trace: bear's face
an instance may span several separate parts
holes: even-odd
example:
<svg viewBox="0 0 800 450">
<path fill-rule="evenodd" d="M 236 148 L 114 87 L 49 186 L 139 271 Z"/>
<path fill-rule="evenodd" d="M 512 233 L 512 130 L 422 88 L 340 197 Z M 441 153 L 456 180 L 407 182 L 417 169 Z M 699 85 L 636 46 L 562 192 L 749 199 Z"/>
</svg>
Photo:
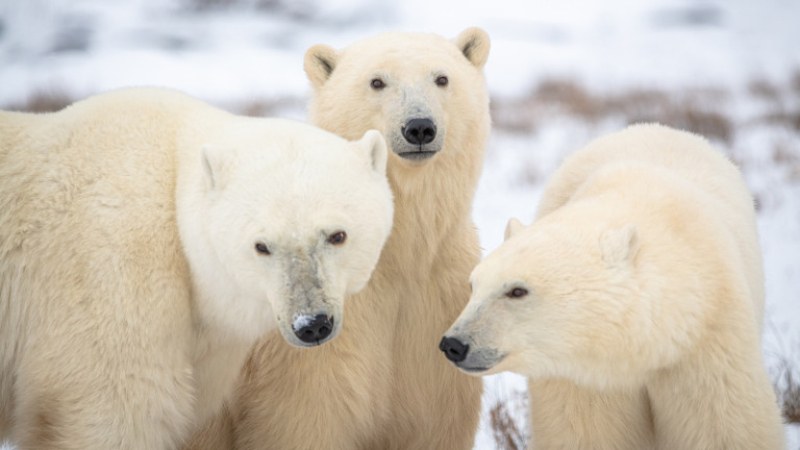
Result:
<svg viewBox="0 0 800 450">
<path fill-rule="evenodd" d="M 318 345 L 336 336 L 342 325 L 344 297 L 365 287 L 377 262 L 392 225 L 392 197 L 385 175 L 387 150 L 383 139 L 377 131 L 369 131 L 360 142 L 348 142 L 329 133 L 304 125 L 287 139 L 275 139 L 289 134 L 294 125 L 286 121 L 281 130 L 261 137 L 257 146 L 249 141 L 242 145 L 210 146 L 204 150 L 208 185 L 205 221 L 206 233 L 219 267 L 220 290 L 237 291 L 236 305 L 215 304 L 211 313 L 230 317 L 233 327 L 245 329 L 252 325 L 263 333 L 266 322 L 275 322 L 286 340 L 297 347 Z"/>
<path fill-rule="evenodd" d="M 365 129 L 377 129 L 383 132 L 392 151 L 403 162 L 412 166 L 422 164 L 453 145 L 445 145 L 450 134 L 461 136 L 470 135 L 457 129 L 463 127 L 479 127 L 483 117 L 478 116 L 487 109 L 481 102 L 486 99 L 482 69 L 488 56 L 489 40 L 485 32 L 475 27 L 464 31 L 453 42 L 432 34 L 388 33 L 358 42 L 339 52 L 325 45 L 316 45 L 306 52 L 305 69 L 315 91 L 311 109 L 314 122 L 349 139 L 359 136 Z"/>
<path fill-rule="evenodd" d="M 639 311 L 630 305 L 629 298 L 635 290 L 632 262 L 636 246 L 636 231 L 630 226 L 606 226 L 588 221 L 583 224 L 566 226 L 552 219 L 555 213 L 524 229 L 514 220 L 508 225 L 506 241 L 479 264 L 471 274 L 472 295 L 467 306 L 445 335 L 440 345 L 446 356 L 462 370 L 470 374 L 483 375 L 508 370 L 531 377 L 561 377 L 596 380 L 598 371 L 611 373 L 618 362 L 613 353 L 628 344 L 631 334 L 628 324 Z"/>
</svg>

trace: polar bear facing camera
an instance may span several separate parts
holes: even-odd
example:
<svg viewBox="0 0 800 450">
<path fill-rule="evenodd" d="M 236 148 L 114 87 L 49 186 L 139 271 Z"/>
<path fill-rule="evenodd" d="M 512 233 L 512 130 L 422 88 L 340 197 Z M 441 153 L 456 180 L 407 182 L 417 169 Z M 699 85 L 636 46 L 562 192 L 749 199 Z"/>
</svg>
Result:
<svg viewBox="0 0 800 450">
<path fill-rule="evenodd" d="M 0 112 L 0 441 L 7 439 L 21 448 L 176 448 L 196 425 L 218 410 L 229 394 L 249 347 L 263 334 L 276 328 L 294 346 L 314 346 L 336 337 L 343 323 L 343 299 L 366 286 L 392 225 L 392 195 L 385 175 L 387 150 L 381 134 L 372 130 L 353 143 L 314 127 L 286 120 L 246 118 L 229 114 L 177 92 L 158 89 L 126 89 L 96 96 L 49 115 Z"/>
<path fill-rule="evenodd" d="M 612 449 L 725 449 L 782 448 L 783 432 L 775 396 L 762 361 L 759 336 L 763 309 L 763 280 L 752 199 L 736 167 L 699 137 L 657 125 L 639 125 L 597 140 L 567 159 L 545 188 L 539 218 L 527 228 L 512 219 L 507 229 L 505 242 L 473 269 L 471 301 L 440 342 L 446 357 L 467 373 L 481 375 L 509 370 L 530 377 L 532 448 Z"/>
<path fill-rule="evenodd" d="M 382 131 L 390 148 L 387 173 L 395 199 L 394 226 L 368 286 L 346 302 L 347 324 L 338 338 L 330 344 L 302 352 L 283 344 L 275 332 L 260 340 L 249 357 L 228 414 L 221 414 L 198 434 L 188 448 L 291 449 L 406 449 L 471 450 L 480 415 L 482 380 L 463 375 L 442 358 L 436 346 L 443 333 L 463 308 L 469 295 L 467 278 L 480 257 L 477 232 L 471 218 L 472 203 L 482 166 L 485 145 L 490 123 L 489 101 L 483 69 L 489 57 L 490 37 L 480 28 L 468 28 L 451 39 L 430 33 L 389 32 L 367 37 L 338 50 L 325 44 L 314 45 L 305 53 L 304 66 L 313 90 L 309 113 L 313 124 L 351 140 L 372 128 Z"/>
</svg>

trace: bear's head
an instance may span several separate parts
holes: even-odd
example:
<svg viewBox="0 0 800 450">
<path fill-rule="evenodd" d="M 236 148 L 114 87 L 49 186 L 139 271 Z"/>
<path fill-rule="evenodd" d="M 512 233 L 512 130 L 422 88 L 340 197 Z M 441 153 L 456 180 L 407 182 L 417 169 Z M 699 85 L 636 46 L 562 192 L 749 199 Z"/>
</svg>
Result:
<svg viewBox="0 0 800 450">
<path fill-rule="evenodd" d="M 506 241 L 476 266 L 470 277 L 472 293 L 468 304 L 440 342 L 440 348 L 448 359 L 464 372 L 479 376 L 508 370 L 530 377 L 560 377 L 604 386 L 629 380 L 631 373 L 642 373 L 652 351 L 652 314 L 646 298 L 642 298 L 638 259 L 640 245 L 636 226 L 622 222 L 586 219 L 587 214 L 559 219 L 560 211 L 555 211 L 526 228 L 513 218 L 506 227 Z M 602 216 L 602 212 L 592 211 L 594 217 Z M 583 217 L 579 223 L 571 220 Z"/>
<path fill-rule="evenodd" d="M 386 177 L 387 148 L 382 136 L 376 130 L 368 131 L 360 141 L 351 142 L 312 126 L 287 120 L 237 118 L 236 123 L 204 144 L 197 166 L 202 167 L 193 201 L 184 201 L 179 213 L 182 236 L 196 287 L 204 321 L 217 323 L 245 338 L 256 338 L 276 325 L 284 338 L 294 346 L 315 346 L 335 337 L 343 324 L 343 305 L 345 297 L 362 289 L 369 279 L 392 227 L 393 209 L 392 196 Z"/>
<path fill-rule="evenodd" d="M 304 64 L 305 70 L 314 90 L 310 116 L 316 125 L 350 139 L 354 139 L 368 129 L 381 130 L 386 138 L 395 164 L 413 169 L 439 158 L 439 154 L 448 153 L 455 162 L 474 159 L 472 155 L 458 154 L 474 148 L 482 149 L 489 125 L 488 100 L 482 69 L 487 60 L 490 46 L 488 35 L 480 28 L 468 28 L 452 41 L 433 34 L 413 33 L 386 33 L 357 42 L 340 51 L 326 45 L 316 45 L 307 50 Z"/>
</svg>

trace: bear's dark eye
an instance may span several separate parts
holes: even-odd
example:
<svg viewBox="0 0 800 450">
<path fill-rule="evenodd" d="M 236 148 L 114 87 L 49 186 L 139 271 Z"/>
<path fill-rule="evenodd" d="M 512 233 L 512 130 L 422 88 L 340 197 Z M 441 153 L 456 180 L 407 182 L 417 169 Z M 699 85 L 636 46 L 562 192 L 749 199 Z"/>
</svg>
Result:
<svg viewBox="0 0 800 450">
<path fill-rule="evenodd" d="M 384 81 L 382 79 L 378 78 L 373 78 L 370 83 L 371 88 L 375 90 L 379 90 L 383 89 L 386 85 Z"/>
<path fill-rule="evenodd" d="M 333 245 L 339 245 L 343 244 L 346 240 L 347 236 L 346 232 L 343 231 L 339 231 L 332 234 L 328 237 L 327 242 Z"/>
<path fill-rule="evenodd" d="M 262 242 L 256 242 L 254 247 L 255 247 L 256 252 L 263 255 L 270 255 L 271 253 L 267 245 Z"/>
<path fill-rule="evenodd" d="M 518 287 L 516 287 L 506 292 L 505 296 L 509 298 L 520 298 L 525 296 L 528 294 L 528 290 Z"/>
<path fill-rule="evenodd" d="M 443 75 L 437 77 L 435 81 L 436 85 L 440 87 L 444 87 L 448 85 L 449 81 L 448 77 Z"/>
</svg>

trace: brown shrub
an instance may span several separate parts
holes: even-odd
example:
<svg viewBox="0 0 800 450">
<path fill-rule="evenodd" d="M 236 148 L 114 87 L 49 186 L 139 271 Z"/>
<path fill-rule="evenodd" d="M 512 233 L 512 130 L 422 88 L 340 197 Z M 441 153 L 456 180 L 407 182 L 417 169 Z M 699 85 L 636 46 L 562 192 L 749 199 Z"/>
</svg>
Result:
<svg viewBox="0 0 800 450">
<path fill-rule="evenodd" d="M 800 424 L 800 378 L 797 377 L 800 372 L 800 367 L 793 366 L 786 357 L 782 357 L 778 367 L 777 376 L 773 376 L 773 384 L 781 411 L 784 418 L 787 423 L 795 423 Z"/>
<path fill-rule="evenodd" d="M 490 424 L 495 441 L 499 450 L 523 450 L 525 447 L 525 437 L 523 433 L 519 428 L 513 418 L 506 404 L 498 402 L 490 411 Z"/>
<path fill-rule="evenodd" d="M 771 101 L 779 101 L 781 94 L 781 89 L 772 81 L 764 79 L 757 79 L 751 81 L 748 85 L 748 91 L 752 96 Z"/>
<path fill-rule="evenodd" d="M 782 412 L 784 417 L 788 423 L 795 423 L 800 424 L 800 380 L 794 377 L 792 370 L 786 370 L 784 377 L 784 381 L 786 385 L 785 389 L 780 394 L 780 401 L 782 405 Z"/>
<path fill-rule="evenodd" d="M 13 104 L 3 108 L 5 109 L 17 111 L 38 113 L 55 112 L 60 110 L 71 104 L 74 100 L 71 96 L 60 90 L 40 90 L 34 92 L 28 96 L 27 100 L 22 104 Z"/>
<path fill-rule="evenodd" d="M 719 90 L 707 88 L 689 90 L 678 93 L 663 90 L 642 88 L 602 94 L 593 93 L 571 79 L 549 79 L 541 82 L 526 97 L 516 100 L 497 100 L 493 102 L 492 112 L 495 125 L 510 131 L 522 132 L 535 130 L 538 123 L 552 116 L 566 116 L 593 123 L 603 120 L 617 118 L 627 123 L 656 122 L 693 132 L 729 143 L 733 140 L 734 129 L 730 117 L 720 109 L 728 94 Z"/>
<path fill-rule="evenodd" d="M 247 116 L 256 117 L 277 117 L 286 115 L 286 111 L 291 111 L 304 110 L 306 102 L 302 99 L 293 97 L 283 97 L 275 99 L 256 99 L 234 104 L 231 109 L 237 113 Z"/>
</svg>

